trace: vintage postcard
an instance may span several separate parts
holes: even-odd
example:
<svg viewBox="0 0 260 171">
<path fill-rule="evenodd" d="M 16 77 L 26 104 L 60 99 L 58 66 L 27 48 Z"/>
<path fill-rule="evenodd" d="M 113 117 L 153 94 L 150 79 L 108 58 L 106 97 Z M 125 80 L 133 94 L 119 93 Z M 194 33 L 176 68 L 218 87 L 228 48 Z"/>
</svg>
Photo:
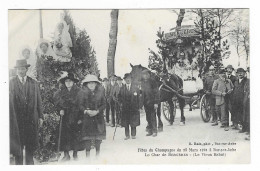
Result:
<svg viewBox="0 0 260 171">
<path fill-rule="evenodd" d="M 158 164 L 251 164 L 250 131 L 250 61 L 249 8 L 191 8 L 137 9 L 109 9 L 65 9 L 53 10 L 49 9 L 8 10 L 8 47 L 10 142 L 10 165 L 67 165 Z"/>
</svg>

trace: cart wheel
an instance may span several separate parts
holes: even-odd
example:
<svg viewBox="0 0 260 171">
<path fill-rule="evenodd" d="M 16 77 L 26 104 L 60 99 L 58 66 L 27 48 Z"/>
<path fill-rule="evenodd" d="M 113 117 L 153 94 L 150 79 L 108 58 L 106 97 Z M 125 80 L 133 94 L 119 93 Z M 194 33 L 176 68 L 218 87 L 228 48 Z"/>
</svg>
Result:
<svg viewBox="0 0 260 171">
<path fill-rule="evenodd" d="M 207 94 L 204 94 L 201 99 L 200 104 L 200 111 L 201 117 L 204 122 L 209 122 L 211 117 L 210 112 L 210 106 L 207 100 L 206 95 Z"/>
<path fill-rule="evenodd" d="M 167 102 L 162 102 L 161 107 L 162 112 L 165 118 L 169 123 L 170 121 L 170 106 L 168 102 L 166 101 Z M 173 100 L 174 109 L 173 110 L 173 118 L 175 118 L 176 114 L 176 100 Z"/>
</svg>

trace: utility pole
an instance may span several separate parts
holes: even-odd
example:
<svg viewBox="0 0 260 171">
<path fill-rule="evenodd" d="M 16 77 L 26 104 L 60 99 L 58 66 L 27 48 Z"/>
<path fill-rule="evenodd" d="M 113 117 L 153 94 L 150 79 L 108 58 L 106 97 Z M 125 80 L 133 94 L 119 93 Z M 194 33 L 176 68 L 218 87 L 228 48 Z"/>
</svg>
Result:
<svg viewBox="0 0 260 171">
<path fill-rule="evenodd" d="M 39 20 L 40 34 L 40 38 L 43 38 L 43 34 L 42 21 L 42 12 L 43 11 L 39 10 Z"/>
</svg>

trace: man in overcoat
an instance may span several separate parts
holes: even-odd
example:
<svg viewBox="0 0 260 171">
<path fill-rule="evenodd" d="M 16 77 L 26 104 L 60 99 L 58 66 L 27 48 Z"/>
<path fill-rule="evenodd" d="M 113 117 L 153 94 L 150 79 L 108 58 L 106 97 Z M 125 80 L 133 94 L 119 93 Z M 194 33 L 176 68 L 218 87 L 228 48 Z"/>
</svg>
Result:
<svg viewBox="0 0 260 171">
<path fill-rule="evenodd" d="M 234 90 L 232 98 L 232 104 L 234 111 L 233 109 L 234 115 L 234 129 L 239 129 L 238 124 L 244 125 L 243 120 L 243 113 L 244 107 L 243 109 L 244 91 L 245 85 L 247 81 L 247 79 L 245 76 L 246 71 L 242 68 L 238 68 L 237 70 L 237 74 L 238 78 L 235 82 L 234 86 Z M 243 129 L 239 132 L 245 132 L 245 130 Z"/>
<path fill-rule="evenodd" d="M 221 127 L 224 128 L 225 131 L 228 131 L 229 123 L 229 117 L 228 112 L 226 112 L 227 107 L 226 109 L 227 101 L 231 100 L 226 98 L 229 98 L 227 97 L 233 90 L 233 86 L 232 82 L 228 79 L 226 79 L 225 70 L 220 70 L 219 75 L 219 79 L 215 80 L 213 84 L 212 90 L 212 94 L 215 95 L 216 101 L 216 111 L 221 117 Z"/>
<path fill-rule="evenodd" d="M 117 77 L 117 84 L 113 93 L 112 97 L 115 103 L 115 110 L 116 116 L 115 121 L 116 119 L 116 124 L 121 126 L 122 112 L 121 105 L 122 107 L 121 101 L 118 100 L 118 95 L 119 97 L 120 90 L 123 86 L 122 80 L 123 81 L 121 77 Z"/>
<path fill-rule="evenodd" d="M 215 74 L 215 70 L 214 66 L 210 66 L 209 69 L 208 75 L 205 78 L 203 84 L 203 88 L 207 95 L 208 96 L 206 96 L 209 101 L 210 108 L 210 112 L 211 112 L 213 117 L 212 120 L 212 124 L 213 122 L 212 126 L 218 125 L 218 118 L 215 108 L 216 99 L 215 101 L 215 95 L 212 94 L 212 89 L 213 83 L 216 79 L 220 78 L 216 75 Z"/>
<path fill-rule="evenodd" d="M 143 103 L 146 115 L 146 119 L 148 123 L 147 129 L 148 133 L 146 136 L 151 136 L 156 137 L 157 135 L 157 126 L 156 111 L 160 102 L 160 99 L 159 88 L 155 80 L 151 79 L 150 71 L 147 69 L 146 69 L 142 71 L 142 74 L 141 87 L 142 93 Z"/>
<path fill-rule="evenodd" d="M 245 82 L 244 91 L 243 108 L 243 118 L 244 126 L 244 130 L 249 136 L 245 138 L 247 139 L 245 140 L 250 140 L 250 78 L 249 80 L 248 78 L 246 84 Z"/>
<path fill-rule="evenodd" d="M 28 76 L 26 74 L 28 70 L 29 65 L 26 60 L 17 60 L 15 68 L 17 69 L 17 76 L 11 78 L 9 86 L 10 94 L 11 98 L 10 104 L 14 108 L 9 112 L 14 112 L 9 116 L 12 117 L 15 115 L 19 131 L 20 143 L 21 150 L 25 148 L 25 161 L 27 165 L 34 165 L 33 156 L 34 151 L 38 148 L 39 142 L 38 133 L 38 129 L 42 124 L 43 120 L 42 109 L 42 103 L 41 99 L 40 92 L 37 82 Z M 18 156 L 17 153 L 15 157 L 16 164 L 23 165 L 23 155 L 21 152 Z M 13 124 L 13 122 L 9 124 Z M 9 140 L 12 141 L 12 139 Z M 14 130 L 9 130 L 12 131 Z"/>
<path fill-rule="evenodd" d="M 113 98 L 113 95 L 115 92 L 117 84 L 116 82 L 117 78 L 115 75 L 112 75 L 110 78 L 110 84 L 108 84 L 107 89 L 106 95 L 107 99 L 107 102 L 109 106 L 108 110 L 106 110 L 106 116 L 110 116 L 108 115 L 111 114 L 111 116 L 110 126 L 113 127 L 115 126 L 115 102 Z M 110 112 L 111 110 L 111 113 Z"/>
<path fill-rule="evenodd" d="M 231 117 L 231 121 L 233 122 L 234 114 L 233 110 L 232 109 L 232 103 L 231 105 L 232 96 L 233 92 L 232 92 L 226 96 L 227 101 L 226 102 L 226 111 L 228 116 L 230 111 Z M 226 78 L 230 80 L 234 86 L 236 79 L 237 81 L 237 77 L 233 75 L 232 74 L 234 70 L 233 66 L 232 65 L 228 65 L 226 68 Z M 234 127 L 233 123 L 232 124 L 231 126 Z"/>
<path fill-rule="evenodd" d="M 125 127 L 125 140 L 131 139 L 130 138 L 130 132 L 129 127 L 131 127 L 131 137 L 132 139 L 136 139 L 136 127 L 140 125 L 140 110 L 139 112 L 140 106 L 140 89 L 136 86 L 132 84 L 131 83 L 131 75 L 128 73 L 126 73 L 124 77 L 126 84 L 121 87 L 119 95 L 119 100 L 122 104 L 122 126 Z"/>
</svg>

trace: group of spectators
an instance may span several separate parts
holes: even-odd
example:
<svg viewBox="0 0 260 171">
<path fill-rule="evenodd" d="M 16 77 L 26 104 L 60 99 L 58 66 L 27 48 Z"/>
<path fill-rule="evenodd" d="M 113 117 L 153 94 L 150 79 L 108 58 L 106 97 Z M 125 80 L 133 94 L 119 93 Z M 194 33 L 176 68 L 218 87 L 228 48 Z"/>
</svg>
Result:
<svg viewBox="0 0 260 171">
<path fill-rule="evenodd" d="M 215 68 L 212 66 L 210 66 L 209 71 L 207 75 L 204 79 L 204 89 L 207 95 L 207 99 L 209 103 L 212 120 L 212 126 L 217 126 L 220 122 L 220 127 L 227 131 L 231 128 L 239 131 L 239 133 L 246 133 L 247 137 L 245 139 L 250 141 L 250 91 L 249 68 L 247 71 L 242 68 L 238 68 L 235 72 L 234 68 L 229 64 L 225 69 L 220 69 L 218 73 L 215 72 Z M 233 76 L 234 70 L 235 74 Z"/>
</svg>

